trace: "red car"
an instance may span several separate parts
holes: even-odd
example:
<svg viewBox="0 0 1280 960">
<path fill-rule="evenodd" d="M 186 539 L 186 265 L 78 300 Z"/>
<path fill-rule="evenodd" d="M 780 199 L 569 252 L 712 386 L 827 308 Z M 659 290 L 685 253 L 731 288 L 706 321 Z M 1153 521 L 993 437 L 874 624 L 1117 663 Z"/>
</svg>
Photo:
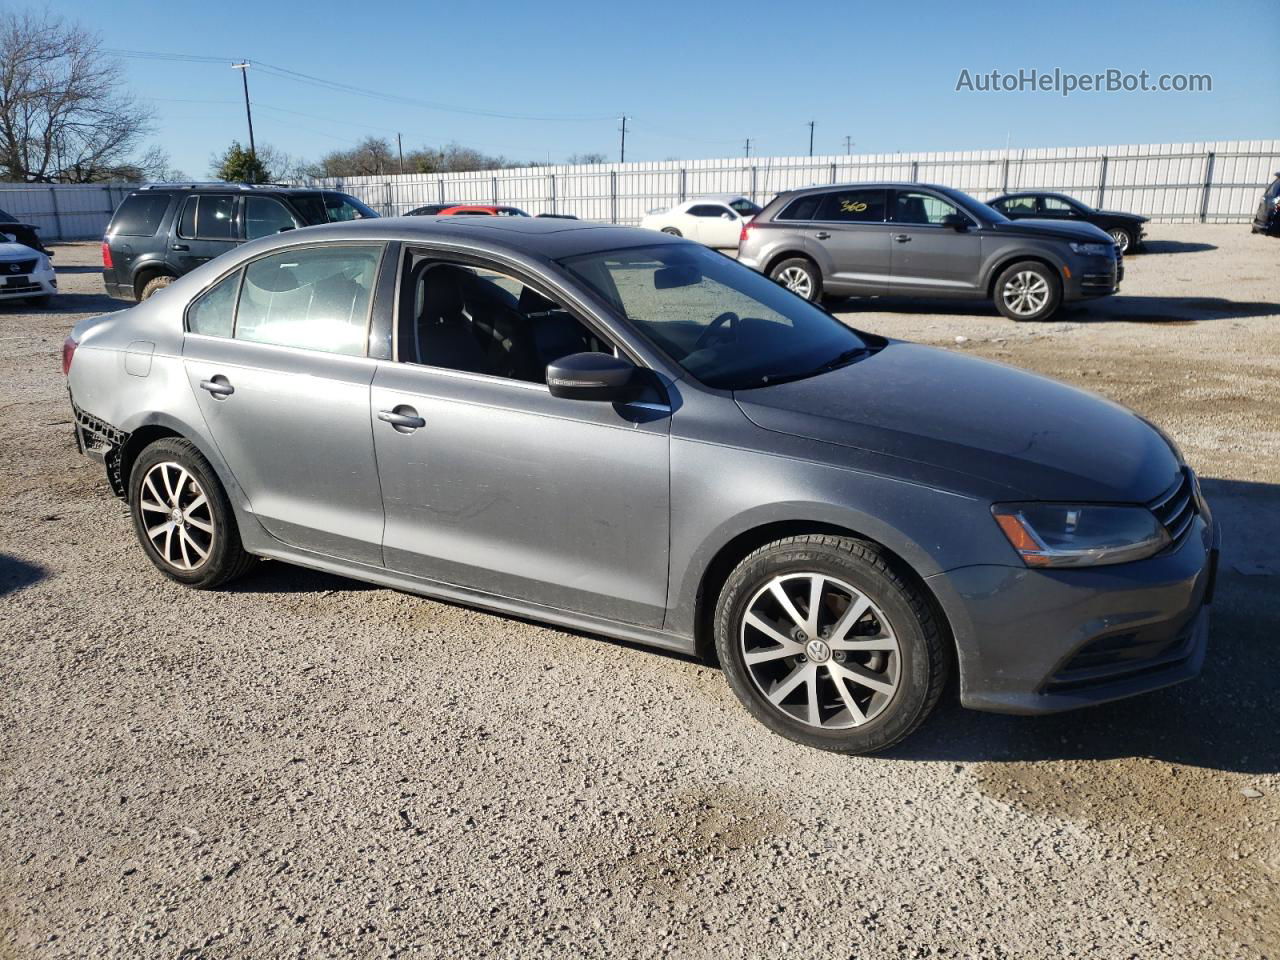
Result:
<svg viewBox="0 0 1280 960">
<path fill-rule="evenodd" d="M 453 205 L 433 204 L 409 211 L 406 215 L 412 216 L 429 215 L 443 216 L 462 215 L 513 216 L 526 217 L 530 215 L 519 209 L 509 206 L 460 204 Z"/>
</svg>

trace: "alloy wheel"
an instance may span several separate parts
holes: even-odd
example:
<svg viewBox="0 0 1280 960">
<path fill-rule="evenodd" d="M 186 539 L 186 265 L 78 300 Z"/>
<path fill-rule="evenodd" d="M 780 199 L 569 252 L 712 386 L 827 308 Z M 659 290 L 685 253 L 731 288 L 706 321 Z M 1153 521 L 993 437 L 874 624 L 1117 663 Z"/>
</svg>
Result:
<svg viewBox="0 0 1280 960">
<path fill-rule="evenodd" d="M 1108 233 L 1119 248 L 1121 253 L 1127 253 L 1129 246 L 1129 235 L 1124 229 L 1113 229 Z"/>
<path fill-rule="evenodd" d="M 1032 316 L 1040 312 L 1049 300 L 1050 292 L 1049 284 L 1044 277 L 1032 270 L 1024 270 L 1017 273 L 1006 282 L 1002 291 L 1004 302 L 1011 312 L 1019 316 Z"/>
<path fill-rule="evenodd" d="M 139 506 L 142 523 L 148 539 L 161 559 L 174 569 L 186 572 L 196 570 L 205 564 L 212 552 L 216 533 L 210 501 L 197 479 L 188 469 L 173 461 L 157 463 L 148 471 L 141 484 Z"/>
<path fill-rule="evenodd" d="M 793 266 L 785 269 L 779 273 L 777 279 L 789 290 L 806 299 L 810 299 L 813 291 L 813 286 L 811 277 L 803 268 Z"/>
<path fill-rule="evenodd" d="M 900 644 L 886 616 L 868 596 L 844 581 L 814 572 L 776 575 L 757 591 L 747 606 L 740 626 L 739 643 L 750 680 L 769 703 L 784 715 L 818 729 L 835 730 L 859 726 L 873 720 L 889 705 L 899 687 L 902 668 Z"/>
</svg>

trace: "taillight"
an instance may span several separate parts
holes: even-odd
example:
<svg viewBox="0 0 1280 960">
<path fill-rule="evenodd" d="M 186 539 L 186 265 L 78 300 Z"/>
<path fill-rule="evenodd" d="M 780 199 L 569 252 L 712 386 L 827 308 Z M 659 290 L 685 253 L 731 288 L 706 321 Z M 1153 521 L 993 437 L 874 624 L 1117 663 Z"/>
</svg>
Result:
<svg viewBox="0 0 1280 960">
<path fill-rule="evenodd" d="M 101 245 L 102 264 L 105 269 L 113 269 L 113 265 L 110 247 L 108 241 L 104 240 Z"/>
<path fill-rule="evenodd" d="M 739 240 L 739 249 L 748 240 L 750 231 L 752 227 L 752 222 L 745 222 L 741 229 Z"/>
<path fill-rule="evenodd" d="M 62 368 L 64 376 L 68 376 L 75 351 L 78 345 L 78 341 L 72 336 L 68 336 L 64 341 L 62 349 Z"/>
</svg>

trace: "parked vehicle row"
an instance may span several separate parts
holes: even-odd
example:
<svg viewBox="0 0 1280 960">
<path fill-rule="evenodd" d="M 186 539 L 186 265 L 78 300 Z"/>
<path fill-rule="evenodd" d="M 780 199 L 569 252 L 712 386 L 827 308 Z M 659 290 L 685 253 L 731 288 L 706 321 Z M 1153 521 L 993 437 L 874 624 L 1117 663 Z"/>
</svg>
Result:
<svg viewBox="0 0 1280 960">
<path fill-rule="evenodd" d="M 62 350 L 78 444 L 127 502 L 142 553 L 169 579 L 200 589 L 228 583 L 264 556 L 404 590 L 718 660 L 748 711 L 779 734 L 818 748 L 856 753 L 887 748 L 917 728 L 958 673 L 960 702 L 975 709 L 1041 714 L 1129 696 L 1194 677 L 1204 660 L 1219 535 L 1194 475 L 1171 440 L 1140 416 L 1099 397 L 1007 366 L 854 330 L 751 268 L 692 241 L 646 230 L 521 217 L 412 217 L 330 224 L 261 237 L 195 267 L 158 298 L 76 325 Z M 956 288 L 991 288 L 1008 310 L 1042 281 L 1050 299 L 1094 272 L 1109 289 L 1118 275 L 1114 244 L 1089 224 L 1012 223 L 957 192 L 909 183 L 795 191 L 778 198 L 751 224 L 745 247 L 770 274 L 774 252 L 834 250 L 806 292 L 948 275 Z M 850 275 L 839 250 L 872 251 L 880 278 Z M 954 261 L 945 242 L 958 238 L 971 254 Z"/>
</svg>

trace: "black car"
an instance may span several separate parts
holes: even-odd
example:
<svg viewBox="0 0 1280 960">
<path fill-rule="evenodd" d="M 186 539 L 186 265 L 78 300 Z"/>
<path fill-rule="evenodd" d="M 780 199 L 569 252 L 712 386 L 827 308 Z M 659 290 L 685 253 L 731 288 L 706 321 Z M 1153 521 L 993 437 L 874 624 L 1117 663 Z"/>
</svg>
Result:
<svg viewBox="0 0 1280 960">
<path fill-rule="evenodd" d="M 444 203 L 435 203 L 422 206 L 407 211 L 404 216 L 431 216 L 438 215 L 446 210 L 462 205 L 457 202 L 446 202 Z"/>
<path fill-rule="evenodd" d="M 211 183 L 207 184 L 160 184 L 143 186 L 130 194 L 115 211 L 102 243 L 103 277 L 107 295 L 124 300 L 144 300 L 181 276 L 237 245 L 251 240 L 302 227 L 379 216 L 376 212 L 349 195 L 329 190 L 268 185 Z"/>
<path fill-rule="evenodd" d="M 23 222 L 0 208 L 0 234 L 8 235 L 14 242 L 24 245 L 52 257 L 53 253 L 43 246 L 36 233 L 38 227 L 32 224 Z"/>
<path fill-rule="evenodd" d="M 1125 254 L 1133 252 L 1141 245 L 1145 234 L 1144 226 L 1150 219 L 1136 214 L 1095 209 L 1077 199 L 1060 193 L 1040 192 L 1020 192 L 1000 196 L 988 201 L 989 205 L 1011 219 L 1067 220 L 1094 224 L 1109 234 Z"/>
<path fill-rule="evenodd" d="M 1252 223 L 1252 233 L 1262 233 L 1274 236 L 1280 235 L 1280 171 L 1277 171 L 1273 181 L 1264 193 Z"/>
</svg>

